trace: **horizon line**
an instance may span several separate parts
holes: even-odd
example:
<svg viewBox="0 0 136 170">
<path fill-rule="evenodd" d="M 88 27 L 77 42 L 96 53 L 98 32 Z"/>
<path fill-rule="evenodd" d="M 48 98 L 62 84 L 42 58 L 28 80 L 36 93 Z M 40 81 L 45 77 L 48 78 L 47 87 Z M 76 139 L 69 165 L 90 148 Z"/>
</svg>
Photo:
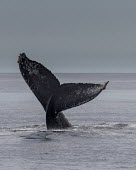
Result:
<svg viewBox="0 0 136 170">
<path fill-rule="evenodd" d="M 136 72 L 51 72 L 54 74 L 136 74 Z M 22 74 L 19 72 L 0 72 L 0 74 Z"/>
</svg>

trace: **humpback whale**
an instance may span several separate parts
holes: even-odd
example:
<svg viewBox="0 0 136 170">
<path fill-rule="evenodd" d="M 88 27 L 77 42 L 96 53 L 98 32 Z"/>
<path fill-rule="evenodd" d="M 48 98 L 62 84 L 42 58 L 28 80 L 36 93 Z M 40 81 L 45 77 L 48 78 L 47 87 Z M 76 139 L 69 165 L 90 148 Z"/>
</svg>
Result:
<svg viewBox="0 0 136 170">
<path fill-rule="evenodd" d="M 31 60 L 27 57 L 25 53 L 21 53 L 18 58 L 19 68 L 22 75 L 25 81 L 32 91 L 43 107 L 46 113 L 46 121 L 47 129 L 63 129 L 68 128 L 72 126 L 66 118 L 62 112 L 68 109 L 81 105 L 90 101 L 100 94 L 106 87 L 109 82 L 109 81 L 103 84 L 81 83 L 70 83 L 60 84 L 59 80 L 56 78 L 54 74 L 40 63 Z"/>
</svg>

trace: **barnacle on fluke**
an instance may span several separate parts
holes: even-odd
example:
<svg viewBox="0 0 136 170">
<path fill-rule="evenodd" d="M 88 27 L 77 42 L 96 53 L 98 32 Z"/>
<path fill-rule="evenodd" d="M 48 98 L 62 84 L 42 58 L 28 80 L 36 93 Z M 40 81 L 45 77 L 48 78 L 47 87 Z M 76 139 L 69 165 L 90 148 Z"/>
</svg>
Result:
<svg viewBox="0 0 136 170">
<path fill-rule="evenodd" d="M 65 117 L 62 111 L 67 110 L 67 109 L 81 105 L 93 99 L 98 95 L 99 95 L 101 91 L 105 89 L 109 81 L 103 84 L 81 83 L 72 83 L 60 84 L 59 80 L 55 77 L 55 75 L 41 64 L 35 61 L 30 60 L 27 56 L 26 58 L 25 52 L 19 55 L 18 61 L 20 70 L 22 75 L 24 79 L 43 107 L 46 112 L 46 121 L 47 129 L 61 129 L 71 127 L 71 125 Z"/>
</svg>

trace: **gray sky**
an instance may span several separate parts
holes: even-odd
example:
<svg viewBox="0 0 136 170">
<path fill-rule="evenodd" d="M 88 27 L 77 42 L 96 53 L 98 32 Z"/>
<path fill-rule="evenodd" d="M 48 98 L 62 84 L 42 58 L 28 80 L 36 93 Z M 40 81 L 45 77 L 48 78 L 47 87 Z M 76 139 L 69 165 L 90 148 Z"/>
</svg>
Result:
<svg viewBox="0 0 136 170">
<path fill-rule="evenodd" d="M 0 72 L 18 72 L 17 57 L 20 53 L 25 52 L 27 56 L 42 63 L 54 72 L 96 72 L 100 73 L 105 72 L 136 72 L 136 0 L 38 0 L 0 0 Z"/>
</svg>

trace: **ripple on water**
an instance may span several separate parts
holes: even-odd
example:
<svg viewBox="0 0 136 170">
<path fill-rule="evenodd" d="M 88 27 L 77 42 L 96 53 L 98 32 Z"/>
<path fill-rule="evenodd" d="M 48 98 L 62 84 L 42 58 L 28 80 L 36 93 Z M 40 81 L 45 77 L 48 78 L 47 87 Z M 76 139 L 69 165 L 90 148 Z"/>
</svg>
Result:
<svg viewBox="0 0 136 170">
<path fill-rule="evenodd" d="M 77 137 L 86 136 L 88 137 L 87 133 L 90 135 L 94 135 L 98 134 L 105 135 L 131 135 L 136 135 L 135 128 L 136 130 L 136 124 L 122 123 L 114 123 L 110 122 L 112 123 L 105 123 L 90 125 L 85 125 L 73 126 L 72 128 L 66 129 L 48 130 L 47 129 L 45 124 L 39 125 L 35 125 L 27 126 L 12 128 L 0 128 L 0 136 L 7 136 L 14 135 L 18 135 L 27 139 L 46 139 L 47 136 L 56 135 L 54 134 L 61 135 L 68 135 Z"/>
</svg>

